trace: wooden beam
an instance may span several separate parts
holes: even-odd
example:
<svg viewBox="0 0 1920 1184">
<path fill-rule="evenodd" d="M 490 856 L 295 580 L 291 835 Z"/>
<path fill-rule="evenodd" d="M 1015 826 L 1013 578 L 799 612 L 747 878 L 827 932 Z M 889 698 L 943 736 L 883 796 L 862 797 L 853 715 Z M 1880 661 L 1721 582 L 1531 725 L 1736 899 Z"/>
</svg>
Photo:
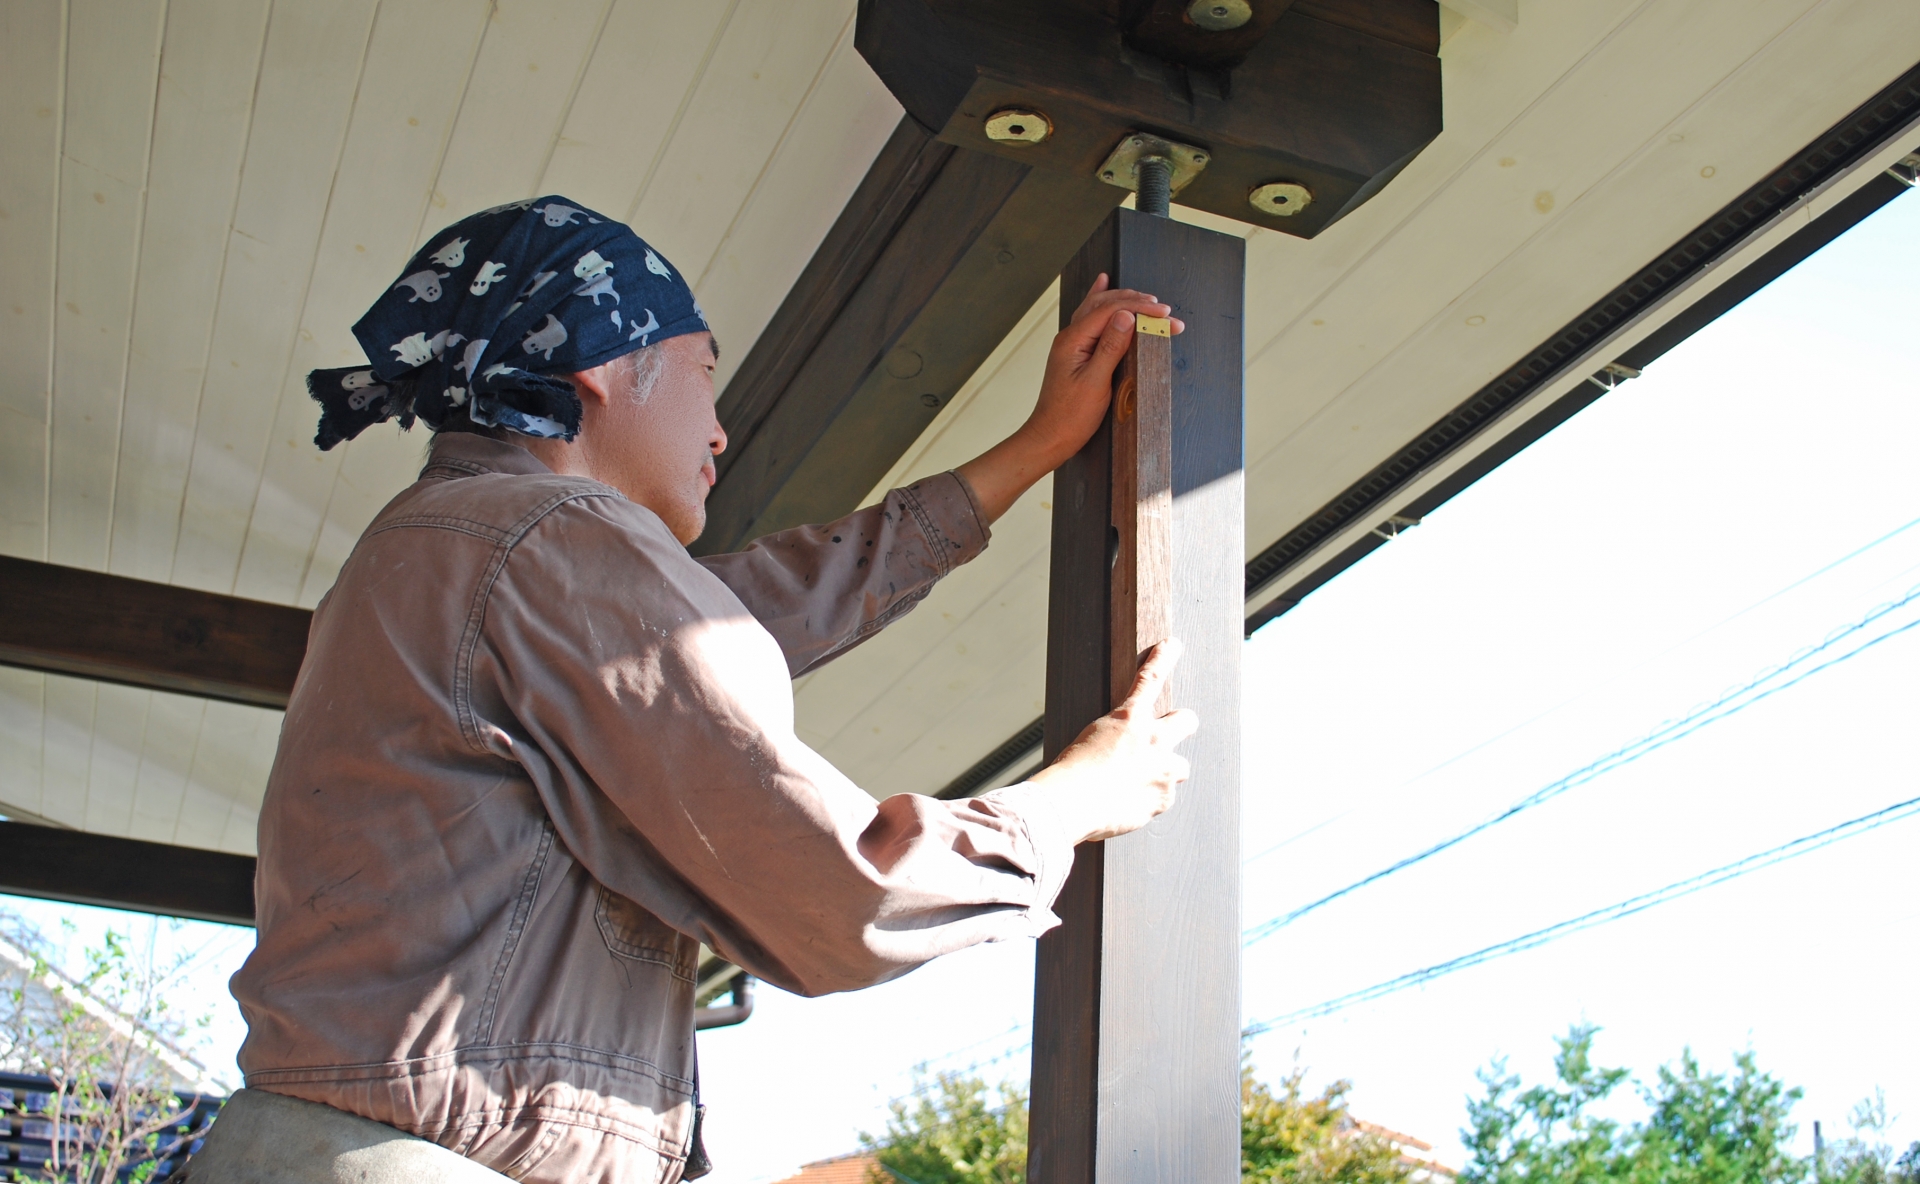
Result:
<svg viewBox="0 0 1920 1184">
<path fill-rule="evenodd" d="M 872 489 L 1051 283 L 1076 247 L 1127 193 L 1099 179 L 1100 164 L 1128 129 L 1146 129 L 1208 147 L 1213 161 L 1179 196 L 1180 203 L 1309 237 L 1365 200 L 1441 130 L 1436 8 L 1427 0 L 1259 0 L 1249 26 L 1213 40 L 1167 24 L 1170 1 L 1037 5 L 1020 0 L 862 0 L 856 41 L 863 54 L 909 111 L 720 399 L 720 418 L 730 437 L 696 554 L 735 550 L 765 532 L 845 514 Z M 984 114 L 1020 102 L 1038 106 L 1053 118 L 1054 133 L 1044 144 L 1010 145 L 985 136 Z M 1249 186 L 1277 179 L 1305 184 L 1315 200 L 1290 218 L 1259 212 L 1249 202 Z"/>
<path fill-rule="evenodd" d="M 1242 239 L 1128 211 L 1115 211 L 1072 262 L 1062 283 L 1083 286 L 1100 270 L 1169 302 L 1189 327 L 1168 350 L 1172 385 L 1170 570 L 1167 627 L 1188 646 L 1167 697 L 1200 713 L 1202 731 L 1186 748 L 1194 771 L 1173 810 L 1139 833 L 1077 851 L 1074 869 L 1055 908 L 1064 923 L 1040 941 L 1036 979 L 1029 1178 L 1035 1184 L 1117 1184 L 1175 1179 L 1221 1184 L 1239 1180 L 1239 723 L 1241 620 L 1244 245 Z M 1055 474 L 1045 736 L 1049 759 L 1108 706 L 1123 677 L 1117 666 L 1155 627 L 1113 621 L 1108 551 L 1115 515 L 1115 422 L 1113 415 L 1085 449 Z M 1113 560 L 1142 568 L 1141 550 L 1119 546 Z M 1121 505 L 1119 517 L 1148 515 Z"/>
<path fill-rule="evenodd" d="M 708 504 L 708 527 L 692 549 L 702 555 L 734 550 L 769 531 L 839 517 L 858 505 L 1053 281 L 1077 245 L 1127 193 L 1092 179 L 1038 171 L 1013 161 L 940 143 L 907 118 L 899 127 L 719 401 L 720 418 L 732 441 Z"/>
<path fill-rule="evenodd" d="M 18 895 L 248 926 L 254 925 L 253 881 L 256 861 L 253 857 L 8 821 L 0 823 L 0 892 Z"/>
<path fill-rule="evenodd" d="M 1143 15 L 1135 2 L 1031 4 L 1030 0 L 861 0 L 855 45 L 912 116 L 947 143 L 1072 176 L 1092 176 L 1127 135 L 1144 131 L 1207 150 L 1206 166 L 1178 196 L 1179 204 L 1309 238 L 1369 199 L 1442 130 L 1437 7 L 1429 0 L 1296 0 L 1290 5 L 1260 2 L 1242 29 L 1215 33 L 1196 30 L 1161 0 L 1154 0 Z M 1006 108 L 1045 114 L 1052 131 L 1042 142 L 992 139 L 986 120 Z M 1282 180 L 1305 186 L 1313 200 L 1305 206 L 1257 210 L 1249 200 L 1255 187 Z"/>
<path fill-rule="evenodd" d="M 284 708 L 304 656 L 311 611 L 10 557 L 0 557 L 0 664 L 262 706 Z"/>
</svg>

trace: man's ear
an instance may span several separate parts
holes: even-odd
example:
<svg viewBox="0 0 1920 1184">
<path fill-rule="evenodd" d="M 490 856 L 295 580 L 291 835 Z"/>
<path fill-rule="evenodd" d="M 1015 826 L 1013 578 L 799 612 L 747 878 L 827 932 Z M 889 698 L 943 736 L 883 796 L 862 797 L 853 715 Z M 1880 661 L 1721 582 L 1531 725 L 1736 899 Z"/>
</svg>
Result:
<svg viewBox="0 0 1920 1184">
<path fill-rule="evenodd" d="M 584 404 L 590 401 L 602 407 L 611 405 L 615 392 L 623 381 L 622 367 L 630 364 L 630 355 L 625 355 L 590 369 L 569 375 Z"/>
</svg>

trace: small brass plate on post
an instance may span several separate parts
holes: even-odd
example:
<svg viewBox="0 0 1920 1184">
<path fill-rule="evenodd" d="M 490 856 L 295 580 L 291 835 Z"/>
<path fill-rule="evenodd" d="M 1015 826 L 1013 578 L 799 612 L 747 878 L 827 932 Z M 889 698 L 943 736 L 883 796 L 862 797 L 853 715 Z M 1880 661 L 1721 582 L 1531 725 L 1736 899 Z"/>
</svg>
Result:
<svg viewBox="0 0 1920 1184">
<path fill-rule="evenodd" d="M 1136 314 L 1136 333 L 1147 334 L 1162 337 L 1171 337 L 1170 319 Z"/>
<path fill-rule="evenodd" d="M 1260 213 L 1282 217 L 1289 217 L 1304 210 L 1313 200 L 1311 192 L 1305 186 L 1292 182 L 1271 182 L 1257 187 L 1249 193 L 1249 204 Z"/>
<path fill-rule="evenodd" d="M 990 140 L 1015 146 L 1040 143 L 1049 138 L 1053 127 L 1047 116 L 1035 110 L 1010 108 L 991 114 L 985 122 L 985 133 Z"/>
<path fill-rule="evenodd" d="M 1139 189 L 1138 166 L 1141 159 L 1152 156 L 1163 157 L 1172 163 L 1169 192 L 1176 195 L 1203 170 L 1210 159 L 1210 154 L 1206 149 L 1171 141 L 1144 133 L 1132 133 L 1125 137 L 1098 170 L 1099 178 L 1106 183 L 1135 192 Z"/>
</svg>

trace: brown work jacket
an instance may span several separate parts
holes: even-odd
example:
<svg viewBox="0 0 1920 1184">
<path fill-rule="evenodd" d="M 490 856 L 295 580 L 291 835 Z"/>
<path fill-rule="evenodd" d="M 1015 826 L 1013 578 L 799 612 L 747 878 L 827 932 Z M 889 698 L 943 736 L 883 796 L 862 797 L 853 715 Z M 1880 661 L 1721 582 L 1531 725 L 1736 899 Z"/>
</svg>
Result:
<svg viewBox="0 0 1920 1184">
<path fill-rule="evenodd" d="M 553 474 L 523 448 L 474 435 L 437 438 L 420 479 L 377 515 L 316 612 L 259 820 L 258 946 L 231 984 L 250 1027 L 239 1058 L 248 1086 L 330 1105 L 427 1138 L 512 1177 L 533 1181 L 674 1181 L 689 1144 L 695 963 L 701 942 L 774 985 L 808 995 L 865 987 L 977 942 L 1038 934 L 1057 922 L 1049 909 L 1070 864 L 1072 839 L 1038 787 L 1022 786 L 955 803 L 904 793 L 877 801 L 795 737 L 790 678 L 847 650 L 914 607 L 938 579 L 985 548 L 989 532 L 965 482 L 954 473 L 923 480 L 831 525 L 772 534 L 741 553 L 694 560 L 653 513 L 596 481 Z"/>
</svg>

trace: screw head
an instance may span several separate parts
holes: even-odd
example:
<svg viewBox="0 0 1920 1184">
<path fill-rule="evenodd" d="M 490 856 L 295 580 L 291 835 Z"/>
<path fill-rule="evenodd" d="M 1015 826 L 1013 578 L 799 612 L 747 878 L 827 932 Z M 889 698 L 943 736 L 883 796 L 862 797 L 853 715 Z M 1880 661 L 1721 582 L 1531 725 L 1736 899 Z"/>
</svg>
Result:
<svg viewBox="0 0 1920 1184">
<path fill-rule="evenodd" d="M 1245 25 L 1253 16 L 1249 0 L 1192 0 L 1186 10 L 1187 19 L 1196 26 L 1207 31 L 1228 31 Z"/>
<path fill-rule="evenodd" d="M 986 119 L 984 129 L 988 138 L 993 141 L 1014 146 L 1037 144 L 1046 141 L 1052 133 L 1052 124 L 1045 114 L 1032 109 L 1008 108 L 993 113 Z"/>
<path fill-rule="evenodd" d="M 1254 188 L 1249 195 L 1249 204 L 1258 212 L 1271 216 L 1290 217 L 1304 210 L 1312 202 L 1312 194 L 1305 186 L 1292 182 L 1281 181 L 1267 183 Z"/>
<path fill-rule="evenodd" d="M 939 395 L 932 393 L 925 393 L 920 396 L 921 401 L 927 408 L 936 408 L 940 406 L 941 401 Z"/>
</svg>

